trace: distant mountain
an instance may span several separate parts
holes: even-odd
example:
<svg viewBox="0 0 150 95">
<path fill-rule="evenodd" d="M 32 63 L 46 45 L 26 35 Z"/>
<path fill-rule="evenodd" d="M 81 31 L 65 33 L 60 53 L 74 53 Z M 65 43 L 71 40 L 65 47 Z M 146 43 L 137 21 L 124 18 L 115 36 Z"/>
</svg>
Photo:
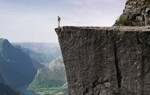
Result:
<svg viewBox="0 0 150 95">
<path fill-rule="evenodd" d="M 45 89 L 52 90 L 49 88 L 57 87 L 57 89 L 59 92 L 61 88 L 62 91 L 62 87 L 65 83 L 66 85 L 67 80 L 66 79 L 65 67 L 64 66 L 62 57 L 59 57 L 57 58 L 50 63 L 49 67 L 45 67 L 40 69 L 35 77 L 35 78 L 31 84 L 30 83 L 29 89 L 36 92 L 41 91 L 41 92 L 46 90 L 43 89 Z M 67 91 L 67 87 L 65 87 L 65 91 L 63 87 L 63 89 L 65 92 Z M 46 95 L 53 95 L 51 92 L 51 94 L 47 94 L 46 92 Z M 55 95 L 57 94 L 53 94 Z M 44 94 L 45 95 L 45 92 Z"/>
<path fill-rule="evenodd" d="M 53 73 L 57 75 L 60 74 L 60 71 L 62 75 L 60 76 L 64 78 L 66 77 L 65 74 L 66 76 L 65 69 L 62 56 L 60 56 L 58 57 L 50 63 L 49 68 L 49 70 L 53 72 Z"/>
<path fill-rule="evenodd" d="M 0 83 L 0 95 L 24 95 L 20 93 L 7 85 Z"/>
<path fill-rule="evenodd" d="M 8 40 L 4 39 L 0 39 L 0 75 L 1 79 L 0 77 L 0 82 L 5 82 L 5 83 L 10 85 L 16 88 L 22 87 L 27 85 L 32 82 L 33 79 L 39 68 L 43 66 L 37 62 L 36 61 L 32 59 L 20 49 L 15 47 L 10 44 Z"/>
<path fill-rule="evenodd" d="M 44 64 L 48 64 L 53 60 L 59 56 L 61 55 L 61 53 L 59 45 L 55 43 L 11 43 L 16 47 L 18 47 L 22 49 L 23 51 L 24 52 L 32 58 L 39 62 L 40 63 Z"/>
</svg>

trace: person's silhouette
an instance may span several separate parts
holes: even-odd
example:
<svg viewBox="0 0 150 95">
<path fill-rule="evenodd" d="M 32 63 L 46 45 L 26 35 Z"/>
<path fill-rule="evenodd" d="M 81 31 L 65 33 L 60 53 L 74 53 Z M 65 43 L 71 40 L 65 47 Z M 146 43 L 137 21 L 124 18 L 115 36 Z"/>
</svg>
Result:
<svg viewBox="0 0 150 95">
<path fill-rule="evenodd" d="M 58 15 L 58 27 L 60 27 L 60 23 L 61 19 Z"/>
</svg>

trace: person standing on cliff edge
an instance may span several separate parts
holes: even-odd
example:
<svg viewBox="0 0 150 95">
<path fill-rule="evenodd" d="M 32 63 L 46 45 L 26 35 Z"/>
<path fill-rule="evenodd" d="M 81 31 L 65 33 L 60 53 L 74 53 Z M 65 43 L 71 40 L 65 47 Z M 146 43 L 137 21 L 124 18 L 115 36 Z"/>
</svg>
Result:
<svg viewBox="0 0 150 95">
<path fill-rule="evenodd" d="M 60 27 L 60 23 L 61 19 L 58 15 L 58 27 Z"/>
</svg>

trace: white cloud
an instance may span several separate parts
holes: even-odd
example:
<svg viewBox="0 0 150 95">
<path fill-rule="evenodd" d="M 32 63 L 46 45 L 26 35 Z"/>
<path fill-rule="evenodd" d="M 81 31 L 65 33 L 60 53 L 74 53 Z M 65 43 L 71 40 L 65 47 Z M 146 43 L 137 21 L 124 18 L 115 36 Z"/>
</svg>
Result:
<svg viewBox="0 0 150 95">
<path fill-rule="evenodd" d="M 67 3 L 70 3 L 76 5 L 82 5 L 83 3 L 83 1 L 81 0 L 66 0 Z"/>
</svg>

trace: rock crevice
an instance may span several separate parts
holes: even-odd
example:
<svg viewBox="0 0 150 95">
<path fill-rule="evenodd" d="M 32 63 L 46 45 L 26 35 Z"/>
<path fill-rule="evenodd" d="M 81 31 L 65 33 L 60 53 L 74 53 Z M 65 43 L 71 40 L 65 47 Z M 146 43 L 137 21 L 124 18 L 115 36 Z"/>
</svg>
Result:
<svg viewBox="0 0 150 95">
<path fill-rule="evenodd" d="M 119 66 L 118 59 L 117 55 L 118 57 L 117 53 L 117 49 L 116 42 L 114 42 L 114 52 L 115 60 L 116 70 L 118 83 L 118 88 L 121 88 L 122 77 L 121 72 Z"/>
</svg>

